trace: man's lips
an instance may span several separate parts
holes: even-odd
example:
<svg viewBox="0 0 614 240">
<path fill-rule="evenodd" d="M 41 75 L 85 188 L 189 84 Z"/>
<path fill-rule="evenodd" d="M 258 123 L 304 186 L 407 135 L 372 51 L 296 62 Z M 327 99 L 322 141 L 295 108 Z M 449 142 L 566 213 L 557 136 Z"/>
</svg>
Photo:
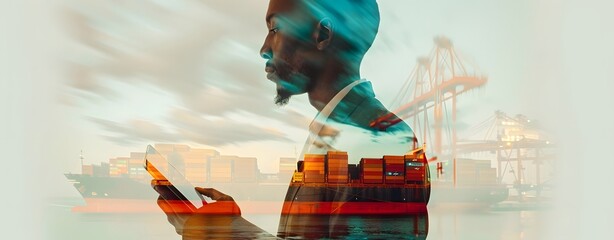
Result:
<svg viewBox="0 0 614 240">
<path fill-rule="evenodd" d="M 267 79 L 272 80 L 276 79 L 276 77 L 275 72 L 276 72 L 274 68 L 270 66 L 266 66 L 265 68 L 265 72 L 267 72 Z"/>
<path fill-rule="evenodd" d="M 266 66 L 265 68 L 265 72 L 270 73 L 271 73 L 275 72 L 275 69 L 274 68 L 270 66 Z"/>
</svg>

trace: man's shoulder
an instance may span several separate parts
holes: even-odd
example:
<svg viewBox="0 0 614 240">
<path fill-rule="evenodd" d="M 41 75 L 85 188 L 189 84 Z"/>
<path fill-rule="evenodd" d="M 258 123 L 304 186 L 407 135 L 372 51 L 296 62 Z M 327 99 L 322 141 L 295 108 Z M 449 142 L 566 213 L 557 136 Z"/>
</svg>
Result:
<svg viewBox="0 0 614 240">
<path fill-rule="evenodd" d="M 364 157 L 373 157 L 378 158 L 384 155 L 395 155 L 404 154 L 411 148 L 415 135 L 409 126 L 404 121 L 399 121 L 395 124 L 385 128 L 372 127 L 371 123 L 384 116 L 396 118 L 396 116 L 383 106 L 380 101 L 375 98 L 368 98 L 357 106 L 355 111 L 351 112 L 345 122 L 335 123 L 339 125 L 331 125 L 339 130 L 339 134 L 331 146 L 339 150 L 346 151 L 352 156 L 357 159 Z"/>
<path fill-rule="evenodd" d="M 343 124 L 350 125 L 368 130 L 380 132 L 396 132 L 400 131 L 411 132 L 411 128 L 385 107 L 375 96 L 370 82 L 366 81 L 357 85 L 346 95 L 343 98 L 334 109 L 330 116 L 330 120 Z M 397 123 L 385 129 L 371 126 L 371 123 L 385 116 L 390 117 L 389 120 L 398 120 Z"/>
<path fill-rule="evenodd" d="M 403 121 L 397 116 L 393 113 L 388 110 L 379 100 L 374 97 L 367 97 L 349 116 L 350 121 L 356 125 L 363 128 L 370 129 L 375 131 L 398 132 L 404 132 L 408 131 L 411 132 L 411 128 Z M 371 123 L 383 117 L 386 117 L 390 120 L 398 120 L 396 124 L 388 127 L 384 130 L 371 126 Z"/>
</svg>

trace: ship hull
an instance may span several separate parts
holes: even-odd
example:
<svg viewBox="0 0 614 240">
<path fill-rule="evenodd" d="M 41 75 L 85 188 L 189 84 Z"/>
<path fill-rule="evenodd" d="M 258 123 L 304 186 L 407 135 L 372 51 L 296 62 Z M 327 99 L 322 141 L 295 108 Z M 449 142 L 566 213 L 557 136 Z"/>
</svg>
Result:
<svg viewBox="0 0 614 240">
<path fill-rule="evenodd" d="M 363 184 L 349 185 L 320 185 L 294 184 L 289 187 L 282 210 L 282 214 L 318 214 L 363 215 L 367 214 L 390 215 L 401 215 L 405 214 L 426 212 L 426 208 L 430 194 L 430 185 L 408 185 L 386 186 L 385 185 L 371 186 Z"/>
<path fill-rule="evenodd" d="M 150 186 L 143 181 L 140 181 L 126 177 L 101 177 L 79 174 L 65 174 L 66 177 L 85 199 L 91 198 L 96 199 L 157 199 L 158 195 Z"/>
<path fill-rule="evenodd" d="M 294 201 L 294 206 L 299 209 L 293 211 L 302 212 L 306 211 L 316 214 L 322 213 L 326 209 L 335 209 L 342 205 L 338 211 L 344 214 L 372 214 L 375 207 L 387 214 L 392 214 L 396 212 L 419 212 L 422 208 L 424 199 L 406 200 L 411 198 L 408 194 L 413 193 L 414 198 L 420 196 L 420 190 L 401 187 L 385 190 L 380 185 L 368 187 L 366 183 L 364 187 L 349 187 L 346 194 L 339 194 L 339 196 L 347 196 L 344 200 L 331 198 L 333 192 L 337 191 L 333 185 L 309 189 L 300 190 L 300 201 Z M 128 178 L 106 177 L 95 177 L 78 174 L 66 174 L 67 179 L 71 182 L 85 200 L 85 206 L 76 206 L 72 211 L 81 212 L 144 212 L 159 211 L 156 202 L 158 195 L 148 184 Z M 284 197 L 284 193 L 291 193 L 298 189 L 294 186 L 286 184 L 232 183 L 218 183 L 207 186 L 214 187 L 232 196 L 241 205 L 243 212 L 249 209 L 254 213 L 279 213 L 281 201 L 288 198 L 288 194 Z M 507 199 L 507 189 L 502 186 L 454 187 L 434 183 L 429 203 L 429 208 L 437 208 L 441 206 L 461 206 L 484 207 Z M 321 196 L 321 198 L 315 199 L 308 196 Z M 377 206 L 382 206 L 386 205 L 384 209 Z M 303 210 L 305 209 L 319 209 L 317 210 Z M 292 212 L 285 210 L 286 214 Z M 375 202 L 367 202 L 375 199 Z"/>
<path fill-rule="evenodd" d="M 288 204 L 284 204 L 282 214 L 290 215 L 294 214 L 301 215 L 309 214 L 318 215 L 328 215 L 332 214 L 341 215 L 401 215 L 421 213 L 427 213 L 427 203 L 407 202 L 292 202 Z"/>
</svg>

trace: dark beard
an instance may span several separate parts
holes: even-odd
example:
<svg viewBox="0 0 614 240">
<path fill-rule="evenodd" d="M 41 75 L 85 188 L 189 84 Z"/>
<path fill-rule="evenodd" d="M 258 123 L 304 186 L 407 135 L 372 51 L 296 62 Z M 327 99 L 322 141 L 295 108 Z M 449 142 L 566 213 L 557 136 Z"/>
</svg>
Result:
<svg viewBox="0 0 614 240">
<path fill-rule="evenodd" d="M 303 93 L 309 89 L 309 78 L 298 71 L 288 72 L 280 71 L 278 76 L 280 77 L 277 83 L 277 94 L 274 100 L 276 105 L 281 106 L 287 105 L 292 95 L 295 95 Z M 290 69 L 288 67 L 281 69 Z M 287 81 L 281 80 L 282 79 L 287 79 Z"/>
<path fill-rule="evenodd" d="M 279 107 L 287 105 L 291 97 L 291 94 L 286 90 L 282 89 L 278 89 L 277 92 L 277 94 L 274 100 L 276 105 L 281 106 Z"/>
</svg>

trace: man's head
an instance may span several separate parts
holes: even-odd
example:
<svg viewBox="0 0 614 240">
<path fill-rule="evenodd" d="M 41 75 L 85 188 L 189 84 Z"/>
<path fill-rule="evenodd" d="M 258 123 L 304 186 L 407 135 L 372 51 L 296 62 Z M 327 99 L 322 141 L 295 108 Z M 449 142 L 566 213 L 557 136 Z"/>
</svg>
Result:
<svg viewBox="0 0 614 240">
<path fill-rule="evenodd" d="M 311 91 L 323 74 L 330 74 L 336 71 L 340 74 L 345 71 L 358 70 L 363 57 L 373 42 L 377 33 L 379 25 L 379 12 L 376 0 L 270 0 L 269 7 L 266 16 L 266 20 L 269 31 L 261 50 L 261 56 L 268 60 L 266 66 L 267 78 L 275 82 L 277 86 L 276 104 L 282 105 L 286 103 L 291 96 Z"/>
</svg>

